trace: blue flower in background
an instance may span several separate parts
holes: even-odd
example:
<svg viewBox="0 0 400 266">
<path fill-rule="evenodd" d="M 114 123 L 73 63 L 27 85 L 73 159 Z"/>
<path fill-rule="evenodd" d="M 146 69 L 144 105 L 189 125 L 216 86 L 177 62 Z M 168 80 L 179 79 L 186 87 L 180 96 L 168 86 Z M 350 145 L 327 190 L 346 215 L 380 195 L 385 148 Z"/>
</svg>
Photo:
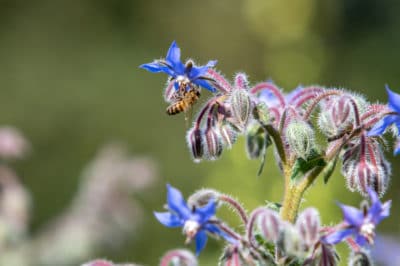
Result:
<svg viewBox="0 0 400 266">
<path fill-rule="evenodd" d="M 397 145 L 395 146 L 394 153 L 396 155 L 400 154 L 400 98 L 400 94 L 395 93 L 389 89 L 389 88 L 386 84 L 386 88 L 389 98 L 389 102 L 388 104 L 389 108 L 396 114 L 391 114 L 386 116 L 372 127 L 369 131 L 367 136 L 377 136 L 383 134 L 387 128 L 393 124 L 397 127 L 398 132 L 397 141 Z"/>
<path fill-rule="evenodd" d="M 349 237 L 353 236 L 357 244 L 361 246 L 368 244 L 372 244 L 375 234 L 375 228 L 384 218 L 388 217 L 390 213 L 391 201 L 388 201 L 383 204 L 380 202 L 377 193 L 368 187 L 368 191 L 371 201 L 371 205 L 367 211 L 360 210 L 351 206 L 344 205 L 340 205 L 344 218 L 344 226 L 337 231 L 329 234 L 323 238 L 325 243 L 332 244 L 336 244 Z"/>
<path fill-rule="evenodd" d="M 168 227 L 183 227 L 183 230 L 189 240 L 194 238 L 196 243 L 196 254 L 198 255 L 205 246 L 207 241 L 207 232 L 221 236 L 231 242 L 235 241 L 232 239 L 218 227 L 215 224 L 209 223 L 210 219 L 216 214 L 216 203 L 214 200 L 210 200 L 206 206 L 190 209 L 187 205 L 180 191 L 168 184 L 167 187 L 167 201 L 169 212 L 154 212 L 154 214 L 160 223 Z"/>
<path fill-rule="evenodd" d="M 177 91 L 182 84 L 186 85 L 186 89 L 190 88 L 190 83 L 200 86 L 212 92 L 216 92 L 216 89 L 209 84 L 210 79 L 205 76 L 208 70 L 216 65 L 217 61 L 210 61 L 204 66 L 196 66 L 190 61 L 188 61 L 185 66 L 180 60 L 181 55 L 180 50 L 175 41 L 173 41 L 167 53 L 165 60 L 156 60 L 151 63 L 141 65 L 140 67 L 150 72 L 155 73 L 163 72 L 172 77 L 174 84 L 175 88 Z"/>
</svg>

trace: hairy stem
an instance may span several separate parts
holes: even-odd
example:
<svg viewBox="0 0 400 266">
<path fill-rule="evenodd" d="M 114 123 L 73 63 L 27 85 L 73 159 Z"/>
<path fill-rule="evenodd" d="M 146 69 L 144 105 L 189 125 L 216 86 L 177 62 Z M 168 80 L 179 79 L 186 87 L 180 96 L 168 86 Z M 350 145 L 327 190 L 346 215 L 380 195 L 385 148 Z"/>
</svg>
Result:
<svg viewBox="0 0 400 266">
<path fill-rule="evenodd" d="M 337 90 L 331 90 L 317 96 L 314 100 L 308 107 L 304 115 L 304 119 L 307 120 L 309 119 L 312 113 L 315 109 L 321 100 L 322 100 L 327 97 L 334 95 L 338 95 L 342 94 L 342 92 Z"/>
<path fill-rule="evenodd" d="M 228 204 L 234 209 L 241 219 L 244 225 L 246 225 L 248 221 L 248 218 L 245 210 L 241 204 L 229 196 L 224 194 L 223 194 L 218 198 L 222 201 L 223 201 Z"/>
<path fill-rule="evenodd" d="M 302 198 L 304 193 L 310 186 L 315 180 L 325 167 L 319 166 L 312 170 L 304 177 L 300 183 L 294 183 L 290 181 L 290 174 L 288 178 L 286 172 L 285 175 L 286 177 L 285 192 L 280 214 L 281 218 L 292 223 L 295 222 Z"/>
</svg>

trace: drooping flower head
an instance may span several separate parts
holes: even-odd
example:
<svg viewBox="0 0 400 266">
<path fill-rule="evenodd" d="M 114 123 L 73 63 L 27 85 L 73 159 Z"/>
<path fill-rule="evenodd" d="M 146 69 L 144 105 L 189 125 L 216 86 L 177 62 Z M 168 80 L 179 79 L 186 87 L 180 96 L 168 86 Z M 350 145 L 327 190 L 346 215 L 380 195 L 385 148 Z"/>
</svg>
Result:
<svg viewBox="0 0 400 266">
<path fill-rule="evenodd" d="M 167 187 L 167 203 L 169 212 L 154 212 L 154 214 L 160 223 L 168 227 L 183 227 L 183 231 L 189 240 L 195 239 L 196 245 L 196 255 L 198 255 L 205 246 L 207 241 L 207 232 L 215 235 L 219 235 L 229 241 L 233 241 L 229 236 L 224 233 L 221 229 L 214 224 L 210 223 L 210 219 L 216 214 L 216 202 L 212 199 L 205 206 L 194 208 L 189 208 L 180 191 L 168 184 Z"/>
<path fill-rule="evenodd" d="M 173 41 L 166 55 L 165 59 L 157 60 L 153 61 L 153 62 L 141 65 L 140 67 L 150 72 L 155 73 L 163 72 L 170 76 L 174 84 L 175 90 L 178 90 L 184 84 L 186 90 L 189 90 L 192 83 L 193 84 L 202 87 L 212 92 L 216 92 L 216 89 L 209 83 L 210 79 L 206 76 L 208 69 L 214 67 L 218 61 L 209 61 L 206 65 L 202 66 L 195 66 L 191 60 L 188 60 L 185 65 L 180 61 L 181 53 L 180 49 L 174 40 Z"/>
<path fill-rule="evenodd" d="M 381 135 L 385 132 L 388 127 L 394 124 L 397 128 L 397 143 L 394 150 L 394 154 L 396 155 L 400 154 L 400 94 L 398 94 L 390 90 L 390 89 L 387 85 L 386 88 L 388 95 L 389 101 L 388 106 L 394 113 L 386 116 L 377 123 L 369 130 L 368 135 L 369 136 L 376 136 Z"/>
<path fill-rule="evenodd" d="M 373 244 L 376 226 L 385 218 L 387 218 L 390 214 L 391 201 L 388 201 L 382 204 L 379 199 L 377 193 L 369 187 L 368 191 L 371 202 L 369 209 L 364 210 L 360 210 L 351 206 L 344 205 L 340 205 L 344 218 L 344 222 L 340 228 L 324 237 L 324 242 L 331 244 L 336 244 L 350 237 L 353 237 L 357 244 L 364 247 L 367 244 Z"/>
</svg>

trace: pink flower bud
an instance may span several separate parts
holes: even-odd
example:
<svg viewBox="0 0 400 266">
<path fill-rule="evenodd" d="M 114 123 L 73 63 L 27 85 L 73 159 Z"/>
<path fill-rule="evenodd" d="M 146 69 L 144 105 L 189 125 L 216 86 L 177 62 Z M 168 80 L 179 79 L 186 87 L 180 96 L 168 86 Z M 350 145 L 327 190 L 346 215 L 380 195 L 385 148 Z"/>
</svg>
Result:
<svg viewBox="0 0 400 266">
<path fill-rule="evenodd" d="M 186 135 L 187 142 L 189 149 L 190 150 L 194 161 L 199 163 L 203 156 L 204 152 L 204 142 L 203 137 L 204 133 L 203 132 L 200 128 L 194 127 L 187 132 L 187 137 Z"/>
</svg>

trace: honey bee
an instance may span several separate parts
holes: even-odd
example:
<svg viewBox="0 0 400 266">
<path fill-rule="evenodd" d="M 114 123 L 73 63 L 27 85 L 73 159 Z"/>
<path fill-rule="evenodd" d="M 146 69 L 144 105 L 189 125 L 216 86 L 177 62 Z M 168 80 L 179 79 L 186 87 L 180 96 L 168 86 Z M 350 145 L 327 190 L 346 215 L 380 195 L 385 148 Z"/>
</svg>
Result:
<svg viewBox="0 0 400 266">
<path fill-rule="evenodd" d="M 182 112 L 186 112 L 190 107 L 194 105 L 199 98 L 200 96 L 200 91 L 197 87 L 191 86 L 189 90 L 178 90 L 176 93 L 174 102 L 169 106 L 167 107 L 166 112 L 169 115 L 174 115 Z"/>
</svg>

